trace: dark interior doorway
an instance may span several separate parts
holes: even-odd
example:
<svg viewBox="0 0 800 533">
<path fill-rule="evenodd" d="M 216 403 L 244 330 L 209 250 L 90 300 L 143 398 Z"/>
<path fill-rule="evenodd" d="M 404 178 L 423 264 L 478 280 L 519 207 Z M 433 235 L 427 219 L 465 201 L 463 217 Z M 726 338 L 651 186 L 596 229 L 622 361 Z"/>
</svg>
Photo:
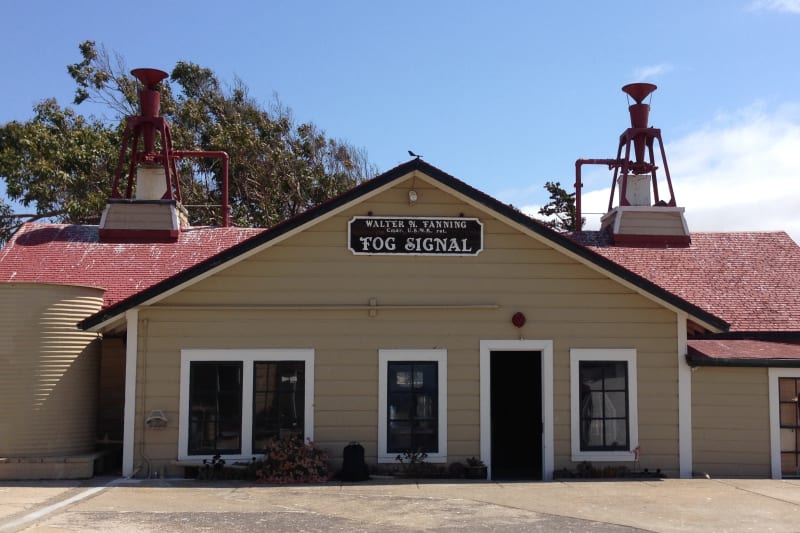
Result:
<svg viewBox="0 0 800 533">
<path fill-rule="evenodd" d="M 490 358 L 491 467 L 492 479 L 515 479 L 542 480 L 542 416 L 541 351 L 492 351 Z"/>
</svg>

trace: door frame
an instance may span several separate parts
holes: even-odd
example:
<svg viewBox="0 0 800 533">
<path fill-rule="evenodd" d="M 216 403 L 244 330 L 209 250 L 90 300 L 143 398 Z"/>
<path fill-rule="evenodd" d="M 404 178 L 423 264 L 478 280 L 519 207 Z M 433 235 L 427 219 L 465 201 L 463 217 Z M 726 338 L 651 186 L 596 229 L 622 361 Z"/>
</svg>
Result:
<svg viewBox="0 0 800 533">
<path fill-rule="evenodd" d="M 491 449 L 491 411 L 490 360 L 492 351 L 537 351 L 541 353 L 541 364 L 542 418 L 543 424 L 542 447 L 542 480 L 552 480 L 554 465 L 554 435 L 553 412 L 553 340 L 480 340 L 480 452 L 481 460 L 488 466 L 488 478 L 492 480 Z"/>
<path fill-rule="evenodd" d="M 768 368 L 769 394 L 769 410 L 771 475 L 772 479 L 782 479 L 781 445 L 780 432 L 779 389 L 779 378 L 783 377 L 792 378 L 800 378 L 800 368 Z"/>
</svg>

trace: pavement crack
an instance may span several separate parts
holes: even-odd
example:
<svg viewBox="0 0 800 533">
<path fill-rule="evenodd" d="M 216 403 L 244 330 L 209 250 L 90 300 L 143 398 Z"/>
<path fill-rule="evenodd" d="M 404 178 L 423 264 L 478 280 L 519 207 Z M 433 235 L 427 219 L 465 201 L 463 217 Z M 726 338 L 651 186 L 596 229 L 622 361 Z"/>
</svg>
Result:
<svg viewBox="0 0 800 533">
<path fill-rule="evenodd" d="M 796 507 L 800 507 L 796 501 L 781 498 L 767 494 L 751 489 L 741 487 L 731 483 L 726 482 L 723 480 L 718 479 L 714 479 L 713 481 L 725 485 L 734 489 L 740 491 L 755 495 L 775 501 L 788 504 Z"/>
</svg>

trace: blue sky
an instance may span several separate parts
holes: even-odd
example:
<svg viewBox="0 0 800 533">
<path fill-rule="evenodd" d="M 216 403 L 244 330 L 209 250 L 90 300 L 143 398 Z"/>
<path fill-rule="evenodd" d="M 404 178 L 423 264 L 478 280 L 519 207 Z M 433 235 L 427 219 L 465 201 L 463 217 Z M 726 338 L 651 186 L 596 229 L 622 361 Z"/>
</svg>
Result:
<svg viewBox="0 0 800 533">
<path fill-rule="evenodd" d="M 80 60 L 77 44 L 89 38 L 124 57 L 128 67 L 152 67 L 170 71 L 178 59 L 210 67 L 224 80 L 242 79 L 265 105 L 277 94 L 300 121 L 312 120 L 329 134 L 363 148 L 382 172 L 408 159 L 407 149 L 424 155 L 426 161 L 501 200 L 533 213 L 546 199 L 543 182 L 556 179 L 571 189 L 576 158 L 614 158 L 620 133 L 629 125 L 624 84 L 641 80 L 659 85 L 651 101 L 650 123 L 662 131 L 678 204 L 684 206 L 691 231 L 784 229 L 800 242 L 800 0 L 582 1 L 438 0 L 393 2 L 370 0 L 225 2 L 187 1 L 120 3 L 104 1 L 53 2 L 38 0 L 4 2 L 0 122 L 30 119 L 35 102 L 53 96 L 63 105 L 71 104 L 74 88 L 65 66 Z M 586 211 L 601 212 L 607 208 L 611 174 L 598 166 L 584 170 Z M 78 111 L 99 113 L 82 105 Z"/>
</svg>

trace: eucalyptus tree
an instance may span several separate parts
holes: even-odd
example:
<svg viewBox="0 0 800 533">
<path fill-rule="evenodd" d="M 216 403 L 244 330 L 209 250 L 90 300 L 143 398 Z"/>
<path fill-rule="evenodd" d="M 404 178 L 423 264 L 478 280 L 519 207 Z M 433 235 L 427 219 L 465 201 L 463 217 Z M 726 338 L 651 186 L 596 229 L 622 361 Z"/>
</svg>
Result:
<svg viewBox="0 0 800 533">
<path fill-rule="evenodd" d="M 324 201 L 377 174 L 364 150 L 333 138 L 311 122 L 296 123 L 290 110 L 273 97 L 267 106 L 251 95 L 242 79 L 224 84 L 213 71 L 191 62 L 179 61 L 161 84 L 162 102 L 161 114 L 170 122 L 174 148 L 182 150 L 227 151 L 230 156 L 230 194 L 232 222 L 237 225 L 268 227 Z M 79 44 L 81 60 L 66 67 L 76 84 L 74 106 L 91 101 L 103 116 L 83 116 L 70 107 L 62 107 L 53 99 L 45 99 L 34 107 L 34 117 L 24 122 L 13 121 L 0 126 L 0 179 L 5 180 L 8 199 L 32 211 L 26 219 L 44 218 L 65 223 L 96 223 L 110 189 L 119 154 L 125 116 L 138 114 L 138 81 L 129 74 L 123 56 L 111 54 L 91 40 Z M 221 167 L 216 159 L 185 159 L 179 169 L 183 200 L 189 207 L 190 222 L 196 225 L 212 225 L 220 223 Z M 10 213 L 9 203 L 0 201 L 0 240 L 25 218 Z"/>
</svg>

